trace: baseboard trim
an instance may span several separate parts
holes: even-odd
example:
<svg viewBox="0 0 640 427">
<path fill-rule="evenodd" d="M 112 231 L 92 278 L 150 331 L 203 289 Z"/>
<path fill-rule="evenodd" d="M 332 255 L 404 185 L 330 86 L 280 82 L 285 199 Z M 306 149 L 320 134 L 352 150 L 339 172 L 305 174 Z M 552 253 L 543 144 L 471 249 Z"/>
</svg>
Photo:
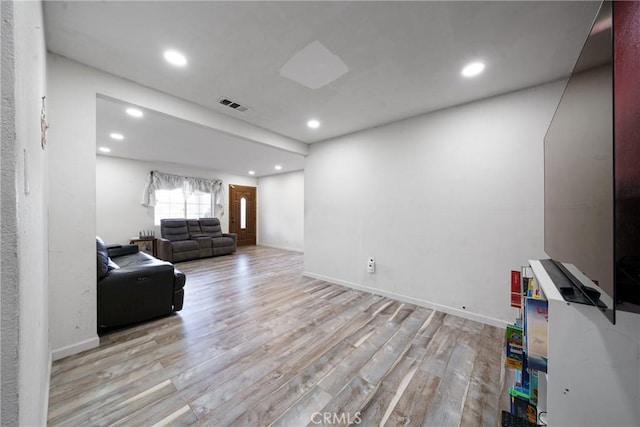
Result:
<svg viewBox="0 0 640 427">
<path fill-rule="evenodd" d="M 44 397 L 44 401 L 42 407 L 42 411 L 40 419 L 44 423 L 41 425 L 46 425 L 47 423 L 49 408 L 49 402 L 50 384 L 52 368 L 53 358 L 52 352 L 50 350 L 48 361 L 47 371 L 43 387 L 45 387 Z"/>
<path fill-rule="evenodd" d="M 303 276 L 321 280 L 351 288 L 391 298 L 401 301 L 436 310 L 449 314 L 455 315 L 464 318 L 500 328 L 504 328 L 511 323 L 499 319 L 459 309 L 404 295 L 354 283 L 315 273 L 304 271 Z"/>
<path fill-rule="evenodd" d="M 79 353 L 99 346 L 99 338 L 96 336 L 87 340 L 54 350 L 53 349 L 51 353 L 53 361 L 59 360 L 65 357 Z"/>
<path fill-rule="evenodd" d="M 296 252 L 303 253 L 304 253 L 303 249 L 291 247 L 276 245 L 261 243 L 257 245 L 260 246 L 278 249 Z"/>
</svg>

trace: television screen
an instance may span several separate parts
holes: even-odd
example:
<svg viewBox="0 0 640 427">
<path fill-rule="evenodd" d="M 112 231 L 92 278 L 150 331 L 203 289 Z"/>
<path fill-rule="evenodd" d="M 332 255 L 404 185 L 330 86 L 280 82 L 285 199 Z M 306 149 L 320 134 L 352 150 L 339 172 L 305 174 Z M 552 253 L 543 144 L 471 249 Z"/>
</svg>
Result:
<svg viewBox="0 0 640 427">
<path fill-rule="evenodd" d="M 560 101 L 544 140 L 544 238 L 545 252 L 555 261 L 573 264 L 596 284 L 601 294 L 600 301 L 607 307 L 602 310 L 615 323 L 614 295 L 615 289 L 614 232 L 614 161 L 613 68 L 611 14 L 610 3 L 605 2 L 601 8 Z"/>
</svg>

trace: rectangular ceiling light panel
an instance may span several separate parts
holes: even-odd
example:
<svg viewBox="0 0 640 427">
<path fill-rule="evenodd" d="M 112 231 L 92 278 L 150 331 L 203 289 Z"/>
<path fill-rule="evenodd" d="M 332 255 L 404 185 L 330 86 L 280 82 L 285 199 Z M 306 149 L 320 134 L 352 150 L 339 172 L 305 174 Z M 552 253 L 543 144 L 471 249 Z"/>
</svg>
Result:
<svg viewBox="0 0 640 427">
<path fill-rule="evenodd" d="M 336 80 L 349 71 L 348 68 L 344 62 L 336 55 L 331 52 L 323 45 L 318 41 L 314 41 L 298 52 L 280 69 L 280 74 L 285 77 L 311 89 L 318 89 Z"/>
</svg>

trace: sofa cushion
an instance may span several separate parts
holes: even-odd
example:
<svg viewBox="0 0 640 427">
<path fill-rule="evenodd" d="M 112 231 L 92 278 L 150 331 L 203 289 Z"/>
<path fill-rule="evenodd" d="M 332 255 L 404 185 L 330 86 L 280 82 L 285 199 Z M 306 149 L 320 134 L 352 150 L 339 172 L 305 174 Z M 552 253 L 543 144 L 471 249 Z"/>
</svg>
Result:
<svg viewBox="0 0 640 427">
<path fill-rule="evenodd" d="M 192 250 L 181 252 L 174 252 L 173 255 L 173 262 L 179 262 L 197 259 L 200 258 L 200 252 L 197 248 L 196 250 Z"/>
<path fill-rule="evenodd" d="M 162 237 L 172 242 L 184 240 L 189 240 L 189 235 L 187 223 L 185 219 L 161 219 L 161 233 Z"/>
<path fill-rule="evenodd" d="M 199 250 L 199 246 L 198 241 L 194 240 L 185 240 L 181 241 L 175 241 L 172 243 L 173 249 L 174 254 L 177 253 L 181 252 L 192 251 L 192 250 L 197 251 Z"/>
<path fill-rule="evenodd" d="M 198 244 L 199 249 L 204 249 L 213 247 L 212 246 L 212 239 L 213 238 L 204 236 L 202 237 L 195 237 L 191 239 L 195 240 Z"/>
<path fill-rule="evenodd" d="M 220 222 L 218 218 L 200 218 L 199 220 L 200 224 L 200 228 L 203 234 L 213 238 L 216 237 L 222 237 L 222 228 L 221 230 Z"/>
<path fill-rule="evenodd" d="M 108 264 L 109 259 L 107 247 L 102 239 L 96 236 L 97 263 L 97 279 L 99 280 L 105 277 L 109 271 Z"/>
<path fill-rule="evenodd" d="M 137 252 L 137 253 L 126 255 L 116 257 L 117 263 L 120 268 L 125 269 L 130 269 L 135 268 L 146 267 L 154 265 L 170 265 L 170 263 L 158 259 L 146 253 L 142 252 Z"/>
<path fill-rule="evenodd" d="M 188 219 L 187 221 L 186 219 L 189 235 L 191 239 L 198 237 L 200 237 L 204 234 L 202 234 L 199 221 L 196 219 Z"/>
<path fill-rule="evenodd" d="M 221 237 L 213 239 L 212 240 L 212 244 L 214 248 L 224 247 L 229 246 L 233 246 L 234 244 L 234 240 L 230 237 Z"/>
</svg>

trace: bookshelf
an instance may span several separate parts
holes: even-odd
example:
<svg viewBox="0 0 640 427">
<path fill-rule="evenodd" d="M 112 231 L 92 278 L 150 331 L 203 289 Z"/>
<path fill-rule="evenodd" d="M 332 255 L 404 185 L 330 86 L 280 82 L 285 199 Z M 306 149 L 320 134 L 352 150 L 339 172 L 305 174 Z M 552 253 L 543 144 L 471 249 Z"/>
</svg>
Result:
<svg viewBox="0 0 640 427">
<path fill-rule="evenodd" d="M 640 426 L 640 315 L 618 311 L 616 325 L 611 324 L 596 307 L 566 302 L 539 261 L 533 259 L 530 263 L 535 280 L 548 304 L 548 374 L 538 376 L 538 411 L 546 411 L 548 426 Z M 564 264 L 584 284 L 590 284 L 589 280 L 572 265 Z"/>
<path fill-rule="evenodd" d="M 534 278 L 533 269 L 529 266 L 524 266 L 519 270 L 511 270 L 511 306 L 518 309 L 518 316 L 514 324 L 507 326 L 505 334 L 506 344 L 505 367 L 513 370 L 514 380 L 509 388 L 510 410 L 513 417 L 526 419 L 532 427 L 539 422 L 544 423 L 544 417 L 541 413 L 546 412 L 546 398 L 540 401 L 540 394 L 546 396 L 546 383 L 548 330 L 547 321 L 548 303 L 542 296 Z"/>
</svg>

